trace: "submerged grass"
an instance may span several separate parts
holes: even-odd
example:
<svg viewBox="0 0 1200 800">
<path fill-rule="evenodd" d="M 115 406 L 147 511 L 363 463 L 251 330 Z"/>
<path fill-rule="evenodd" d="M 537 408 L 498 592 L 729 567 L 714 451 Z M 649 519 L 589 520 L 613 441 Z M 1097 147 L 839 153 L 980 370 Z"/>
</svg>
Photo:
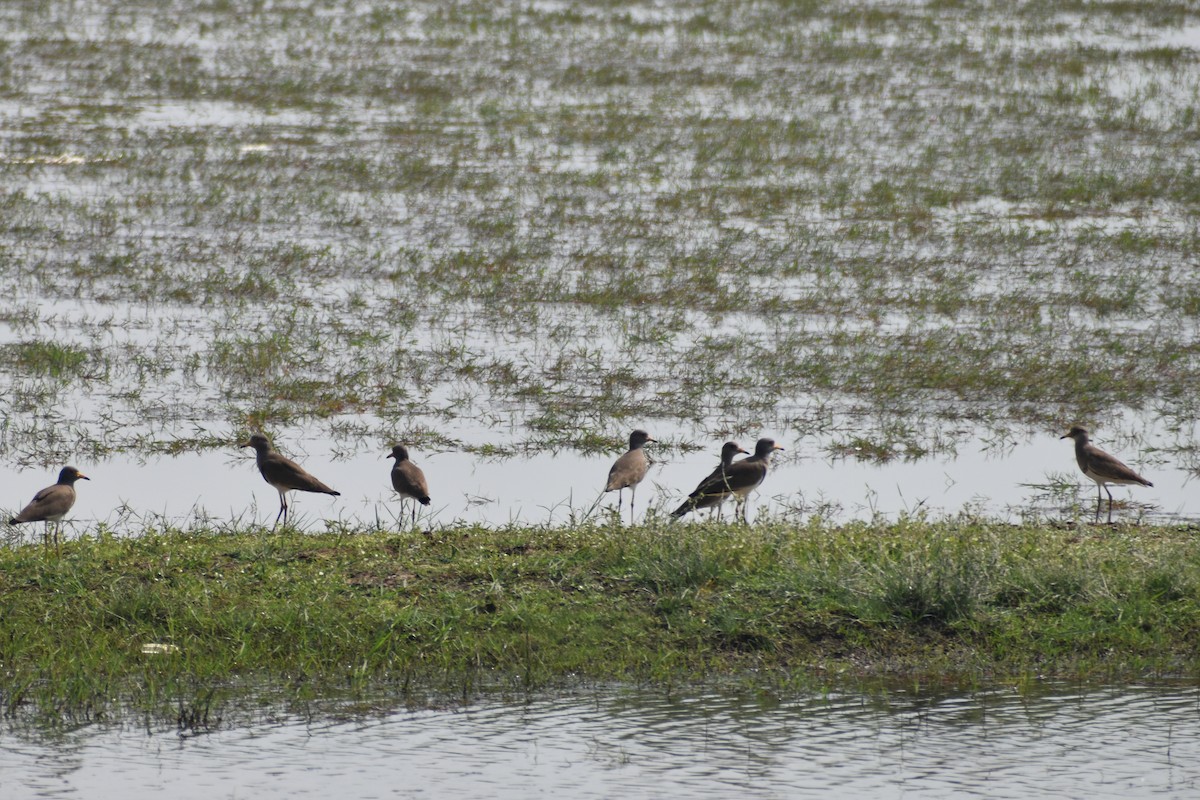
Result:
<svg viewBox="0 0 1200 800">
<path fill-rule="evenodd" d="M 246 15 L 242 3 L 15 2 L 0 8 L 0 287 L 7 298 L 0 363 L 0 410 L 9 421 L 0 456 L 49 464 L 71 455 L 44 445 L 35 412 L 67 413 L 82 390 L 102 409 L 73 438 L 98 451 L 141 450 L 148 438 L 171 439 L 173 427 L 106 426 L 103 419 L 152 419 L 149 397 L 169 390 L 174 413 L 209 441 L 252 418 L 269 427 L 294 425 L 335 440 L 346 415 L 368 416 L 380 428 L 492 428 L 479 450 L 572 446 L 652 418 L 688 427 L 698 440 L 717 430 L 773 430 L 782 438 L 816 437 L 834 455 L 851 435 L 875 444 L 882 459 L 894 451 L 948 453 L 976 423 L 997 431 L 1113 422 L 1120 408 L 1173 432 L 1193 428 L 1200 367 L 1197 349 L 1197 116 L 1200 55 L 1180 40 L 1200 22 L 1192 4 L 1114 3 L 986 6 L 719 2 L 572 6 L 330 2 L 280 2 Z"/>
<path fill-rule="evenodd" d="M 31 545 L 0 549 L 0 698 L 7 713 L 110 715 L 132 706 L 196 721 L 210 713 L 214 692 L 231 701 L 240 686 L 267 687 L 293 699 L 328 692 L 384 689 L 422 696 L 467 696 L 486 688 L 536 688 L 580 681 L 679 682 L 733 680 L 808 688 L 889 678 L 981 681 L 1037 676 L 1132 677 L 1196 673 L 1200 611 L 1200 544 L 1191 530 L 1135 527 L 1021 527 L 977 522 L 906 519 L 894 524 L 725 526 L 717 524 L 488 529 L 473 527 L 409 533 L 339 530 L 315 536 L 286 529 L 155 531 L 130 539 L 102 530 L 65 545 L 58 559 Z"/>
</svg>

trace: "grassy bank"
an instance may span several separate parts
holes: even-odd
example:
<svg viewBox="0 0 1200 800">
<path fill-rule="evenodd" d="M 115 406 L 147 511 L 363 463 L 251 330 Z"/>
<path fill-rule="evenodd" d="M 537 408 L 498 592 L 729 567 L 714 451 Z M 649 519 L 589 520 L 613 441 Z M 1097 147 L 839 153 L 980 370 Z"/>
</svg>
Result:
<svg viewBox="0 0 1200 800">
<path fill-rule="evenodd" d="M 536 688 L 576 681 L 621 680 L 669 684 L 725 678 L 805 688 L 895 678 L 969 681 L 1050 675 L 1107 678 L 1196 672 L 1200 630 L 1200 544 L 1193 531 L 1162 528 L 1020 527 L 976 522 L 907 520 L 891 525 L 726 526 L 706 524 L 503 529 L 463 528 L 426 532 L 333 531 L 318 535 L 252 530 L 151 531 L 132 539 L 101 531 L 65 545 L 60 557 L 48 557 L 38 545 L 0 549 L 0 695 L 5 710 L 90 716 L 115 713 L 117 708 L 176 709 L 184 724 L 202 724 L 210 710 L 251 684 L 296 700 L 343 690 L 468 696 L 485 687 Z"/>
</svg>

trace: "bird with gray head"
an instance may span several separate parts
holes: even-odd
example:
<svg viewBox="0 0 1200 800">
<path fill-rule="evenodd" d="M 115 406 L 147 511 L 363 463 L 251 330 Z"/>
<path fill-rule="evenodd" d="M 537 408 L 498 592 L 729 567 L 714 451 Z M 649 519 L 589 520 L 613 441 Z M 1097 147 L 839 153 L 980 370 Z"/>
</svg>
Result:
<svg viewBox="0 0 1200 800">
<path fill-rule="evenodd" d="M 1072 438 L 1074 442 L 1077 463 L 1083 474 L 1097 484 L 1097 504 L 1094 518 L 1098 523 L 1100 507 L 1103 498 L 1100 493 L 1101 487 L 1108 495 L 1108 523 L 1112 522 L 1113 498 L 1107 484 L 1127 485 L 1136 484 L 1152 487 L 1154 485 L 1112 455 L 1091 444 L 1088 430 L 1081 426 L 1073 426 L 1061 439 Z"/>
<path fill-rule="evenodd" d="M 680 518 L 690 512 L 706 508 L 713 508 L 718 518 L 723 504 L 732 493 L 726 477 L 726 471 L 733 462 L 734 456 L 748 453 L 734 441 L 727 441 L 722 447 L 720 462 L 716 468 L 698 484 L 696 488 L 682 505 L 672 512 L 673 517 Z"/>
<path fill-rule="evenodd" d="M 280 508 L 275 522 L 278 526 L 281 516 L 286 526 L 288 513 L 287 492 L 295 490 L 340 496 L 340 492 L 332 489 L 306 471 L 295 462 L 287 458 L 274 449 L 269 439 L 264 434 L 255 434 L 238 446 L 255 448 L 257 466 L 264 479 L 279 492 Z"/>
<path fill-rule="evenodd" d="M 55 524 L 53 538 L 56 550 L 59 546 L 59 533 L 62 520 L 76 502 L 76 491 L 74 485 L 80 479 L 91 480 L 74 466 L 66 466 L 61 469 L 56 483 L 37 492 L 32 500 L 16 515 L 9 520 L 10 525 L 30 522 L 45 521 L 44 545 L 48 547 L 51 540 L 51 523 Z"/>
<path fill-rule="evenodd" d="M 413 500 L 412 513 L 412 524 L 415 528 L 416 504 L 429 505 L 431 501 L 428 490 L 428 485 L 423 471 L 410 460 L 407 448 L 403 445 L 394 445 L 390 454 L 386 458 L 396 459 L 390 474 L 393 487 L 401 497 L 401 514 L 403 514 L 403 505 L 406 498 Z"/>
<path fill-rule="evenodd" d="M 605 487 L 604 492 L 618 491 L 618 517 L 620 513 L 623 488 L 630 488 L 631 492 L 630 515 L 631 525 L 633 521 L 636 487 L 645 477 L 648 472 L 651 462 L 643 449 L 645 444 L 656 441 L 644 430 L 636 429 L 629 436 L 629 450 L 617 459 L 610 469 Z"/>
<path fill-rule="evenodd" d="M 733 497 L 738 506 L 735 515 L 735 520 L 740 509 L 741 520 L 748 523 L 747 516 L 748 496 L 763 483 L 768 472 L 771 458 L 774 452 L 784 450 L 773 439 L 764 437 L 757 441 L 754 454 L 748 458 L 732 463 L 714 480 L 710 479 L 704 486 L 697 488 L 702 494 L 723 498 Z"/>
</svg>

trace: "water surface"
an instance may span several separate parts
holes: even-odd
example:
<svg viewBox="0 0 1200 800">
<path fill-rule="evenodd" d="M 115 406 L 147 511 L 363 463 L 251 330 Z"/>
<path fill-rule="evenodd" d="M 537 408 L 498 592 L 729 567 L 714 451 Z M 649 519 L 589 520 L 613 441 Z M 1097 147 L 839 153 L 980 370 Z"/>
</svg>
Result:
<svg viewBox="0 0 1200 800">
<path fill-rule="evenodd" d="M 1195 797 L 1200 784 L 1200 688 L 1179 683 L 1083 689 L 1051 684 L 1018 691 L 1010 687 L 967 693 L 832 694 L 783 700 L 768 694 L 719 692 L 674 696 L 661 691 L 605 688 L 511 702 L 486 700 L 462 708 L 311 717 L 283 716 L 195 736 L 141 724 L 91 725 L 54 733 L 9 723 L 0 739 L 0 792 L 9 797 L 237 798 L 242 797 L 627 797 L 998 797 Z"/>
</svg>

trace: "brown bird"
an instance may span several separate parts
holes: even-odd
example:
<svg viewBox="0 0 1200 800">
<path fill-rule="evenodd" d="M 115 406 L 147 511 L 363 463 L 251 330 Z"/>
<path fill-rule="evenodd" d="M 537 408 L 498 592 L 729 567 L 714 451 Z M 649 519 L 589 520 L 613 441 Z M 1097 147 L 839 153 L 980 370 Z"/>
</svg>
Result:
<svg viewBox="0 0 1200 800">
<path fill-rule="evenodd" d="M 61 469 L 56 483 L 37 492 L 31 502 L 24 507 L 18 514 L 9 520 L 10 526 L 28 522 L 45 521 L 44 545 L 48 546 L 50 542 L 51 523 L 55 523 L 53 539 L 56 549 L 59 545 L 59 532 L 61 521 L 77 500 L 74 485 L 78 479 L 91 480 L 73 466 L 66 466 Z"/>
<path fill-rule="evenodd" d="M 295 462 L 285 457 L 275 450 L 267 436 L 260 434 L 253 434 L 248 441 L 240 444 L 241 447 L 253 447 L 256 452 L 257 466 L 264 479 L 278 491 L 281 505 L 275 522 L 277 526 L 281 517 L 286 525 L 287 520 L 288 506 L 285 492 L 297 490 L 340 496 L 340 493 L 330 488 L 306 471 Z"/>
<path fill-rule="evenodd" d="M 715 513 L 719 516 L 722 505 L 729 495 L 730 491 L 725 478 L 725 471 L 732 463 L 735 455 L 748 453 L 735 442 L 729 440 L 722 447 L 720 464 L 706 477 L 701 481 L 683 504 L 672 513 L 673 517 L 679 518 L 694 510 L 715 507 Z M 714 492 L 709 487 L 710 483 L 723 491 Z"/>
<path fill-rule="evenodd" d="M 416 504 L 429 505 L 431 501 L 428 491 L 428 486 L 423 471 L 411 461 L 406 447 L 402 445 L 394 445 L 390 454 L 385 458 L 394 458 L 395 462 L 391 470 L 391 481 L 395 491 L 401 495 L 401 514 L 405 497 L 415 501 L 412 508 L 412 523 L 415 528 Z"/>
<path fill-rule="evenodd" d="M 739 506 L 743 522 L 747 522 L 747 499 L 749 494 L 762 484 L 767 474 L 771 457 L 774 452 L 784 449 L 769 438 L 761 438 L 757 441 L 754 455 L 729 465 L 722 474 L 712 476 L 696 490 L 702 495 L 724 498 L 734 496 Z M 675 514 L 682 517 L 677 508 Z"/>
<path fill-rule="evenodd" d="M 609 472 L 604 492 L 618 491 L 618 515 L 622 504 L 622 493 L 624 488 L 631 488 L 631 502 L 630 506 L 631 524 L 633 520 L 636 486 L 645 478 L 651 463 L 643 448 L 646 443 L 656 441 L 646 431 L 639 429 L 631 433 L 629 439 L 629 450 L 616 460 Z"/>
<path fill-rule="evenodd" d="M 1100 506 L 1102 502 L 1101 487 L 1108 495 L 1108 522 L 1112 523 L 1112 513 L 1113 497 L 1106 484 L 1116 484 L 1120 485 L 1137 484 L 1148 486 L 1154 485 L 1118 459 L 1090 443 L 1088 430 L 1080 426 L 1074 426 L 1061 439 L 1070 438 L 1074 440 L 1076 460 L 1083 474 L 1098 484 L 1095 518 L 1098 523 Z"/>
</svg>

